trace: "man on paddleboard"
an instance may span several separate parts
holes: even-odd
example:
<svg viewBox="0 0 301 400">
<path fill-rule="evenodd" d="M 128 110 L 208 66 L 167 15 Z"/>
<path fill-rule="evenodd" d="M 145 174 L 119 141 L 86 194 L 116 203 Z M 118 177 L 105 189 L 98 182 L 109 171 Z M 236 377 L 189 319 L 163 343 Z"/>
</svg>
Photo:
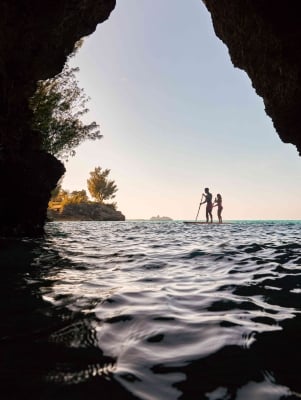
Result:
<svg viewBox="0 0 301 400">
<path fill-rule="evenodd" d="M 212 210 L 213 206 L 212 199 L 212 195 L 209 191 L 209 188 L 204 188 L 205 194 L 202 195 L 205 197 L 205 200 L 199 204 L 203 204 L 206 203 L 206 221 L 208 224 L 209 220 L 209 216 L 210 218 L 210 223 L 212 223 Z"/>
</svg>

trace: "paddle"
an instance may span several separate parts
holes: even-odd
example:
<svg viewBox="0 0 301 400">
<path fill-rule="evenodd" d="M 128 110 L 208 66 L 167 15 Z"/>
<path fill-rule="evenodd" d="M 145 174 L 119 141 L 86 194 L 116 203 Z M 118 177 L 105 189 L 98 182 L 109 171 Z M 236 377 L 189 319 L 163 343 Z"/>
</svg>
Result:
<svg viewBox="0 0 301 400">
<path fill-rule="evenodd" d="M 201 204 L 204 194 L 202 194 L 201 200 L 199 206 L 197 214 L 195 221 L 197 221 L 197 220 L 199 213 L 201 205 Z"/>
</svg>

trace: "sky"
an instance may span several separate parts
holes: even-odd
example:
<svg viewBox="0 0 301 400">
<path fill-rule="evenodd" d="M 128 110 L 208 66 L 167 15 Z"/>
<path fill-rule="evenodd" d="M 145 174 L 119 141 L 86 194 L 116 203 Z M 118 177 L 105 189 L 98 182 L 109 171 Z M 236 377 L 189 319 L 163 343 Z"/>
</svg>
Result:
<svg viewBox="0 0 301 400">
<path fill-rule="evenodd" d="M 118 188 L 116 196 L 117 208 L 129 219 L 148 219 L 155 215 L 166 216 L 176 220 L 195 219 L 204 188 L 208 186 L 214 197 L 219 192 L 223 198 L 223 219 L 301 219 L 301 160 L 295 147 L 281 142 L 269 117 L 265 114 L 263 101 L 256 93 L 245 71 L 233 67 L 227 48 L 215 35 L 210 15 L 201 0 L 117 0 L 117 6 L 107 21 L 99 25 L 94 33 L 85 39 L 82 47 L 72 61 L 72 65 L 79 67 L 78 82 L 89 97 L 87 121 L 95 121 L 99 124 L 103 138 L 97 141 L 86 141 L 76 149 L 76 155 L 65 164 L 67 170 L 62 185 L 65 190 L 87 190 L 88 173 L 98 166 L 110 169 L 110 178 L 114 180 Z M 205 207 L 201 207 L 199 219 L 204 219 Z M 213 214 L 216 220 L 216 207 Z"/>
</svg>

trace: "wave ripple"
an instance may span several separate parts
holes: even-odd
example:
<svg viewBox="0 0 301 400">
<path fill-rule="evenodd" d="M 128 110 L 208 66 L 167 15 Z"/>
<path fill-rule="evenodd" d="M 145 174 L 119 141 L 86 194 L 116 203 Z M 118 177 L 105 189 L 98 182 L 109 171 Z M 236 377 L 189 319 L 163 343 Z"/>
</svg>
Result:
<svg viewBox="0 0 301 400">
<path fill-rule="evenodd" d="M 139 222 L 68 222 L 64 223 L 48 223 L 46 240 L 34 243 L 30 268 L 22 277 L 30 294 L 40 299 L 33 313 L 42 315 L 43 325 L 38 327 L 39 337 L 30 335 L 33 347 L 39 345 L 43 351 L 45 361 L 34 361 L 43 364 L 42 387 L 48 392 L 55 393 L 56 397 L 81 399 L 89 392 L 92 398 L 98 398 L 95 391 L 105 390 L 117 399 L 206 399 L 210 400 L 221 399 L 288 399 L 301 398 L 301 387 L 297 365 L 300 359 L 300 326 L 301 258 L 300 223 L 238 223 L 208 226 L 184 225 L 180 222 L 153 223 Z"/>
</svg>

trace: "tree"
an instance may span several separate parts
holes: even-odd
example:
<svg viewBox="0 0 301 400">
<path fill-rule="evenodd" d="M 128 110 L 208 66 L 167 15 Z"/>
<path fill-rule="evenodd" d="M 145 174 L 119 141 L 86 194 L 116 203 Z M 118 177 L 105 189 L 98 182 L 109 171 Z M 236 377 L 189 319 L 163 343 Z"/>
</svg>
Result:
<svg viewBox="0 0 301 400">
<path fill-rule="evenodd" d="M 70 195 L 68 196 L 66 204 L 67 203 L 74 203 L 78 204 L 79 203 L 88 203 L 88 197 L 85 189 L 80 191 L 72 191 Z"/>
<path fill-rule="evenodd" d="M 59 182 L 55 188 L 51 191 L 51 196 L 50 201 L 59 201 L 56 199 L 59 199 L 62 191 L 61 183 Z"/>
<path fill-rule="evenodd" d="M 107 179 L 111 169 L 104 169 L 103 171 L 101 167 L 95 167 L 94 171 L 90 172 L 90 177 L 87 181 L 88 189 L 92 197 L 96 199 L 97 202 L 103 203 L 103 201 L 107 199 L 114 198 L 117 191 L 117 187 L 114 181 Z"/>
<path fill-rule="evenodd" d="M 50 202 L 62 202 L 69 196 L 69 192 L 63 189 L 62 186 L 62 182 L 63 178 L 61 178 L 58 183 L 56 187 L 51 191 L 51 195 Z"/>
<path fill-rule="evenodd" d="M 53 155 L 59 158 L 66 159 L 70 156 L 75 156 L 74 148 L 86 139 L 90 139 L 94 140 L 102 137 L 99 130 L 99 126 L 94 122 L 85 124 L 81 119 L 88 111 L 86 104 L 89 99 L 84 93 L 83 89 L 79 88 L 75 74 L 79 69 L 70 67 L 67 63 L 61 73 L 53 78 L 38 82 L 36 91 L 34 95 L 30 100 L 30 106 L 33 112 L 33 128 L 41 133 L 42 141 L 42 148 Z M 71 56 L 75 54 L 81 44 L 79 42 Z"/>
</svg>

